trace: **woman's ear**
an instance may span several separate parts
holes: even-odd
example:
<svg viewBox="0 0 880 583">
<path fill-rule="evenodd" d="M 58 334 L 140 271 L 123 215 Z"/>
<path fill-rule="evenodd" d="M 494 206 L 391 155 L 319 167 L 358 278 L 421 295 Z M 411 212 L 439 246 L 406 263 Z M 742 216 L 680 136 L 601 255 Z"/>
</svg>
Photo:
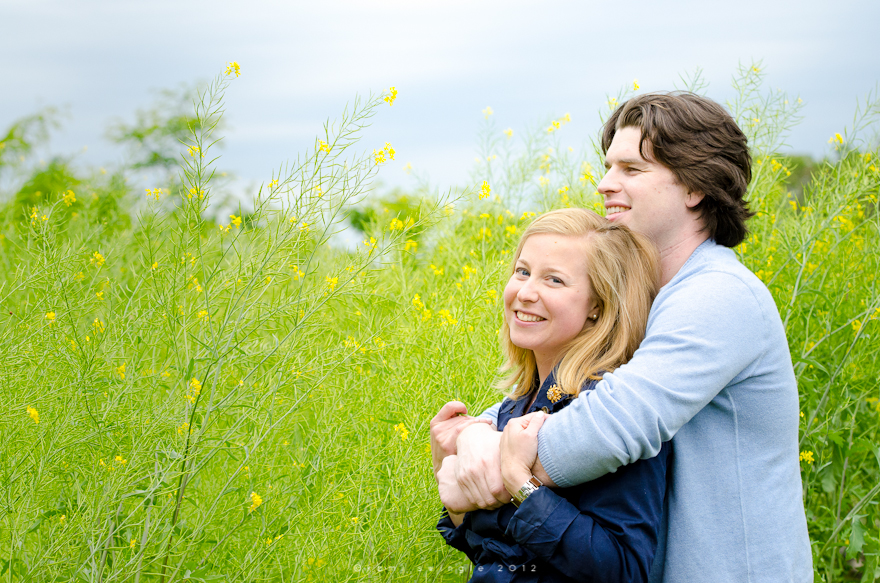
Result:
<svg viewBox="0 0 880 583">
<path fill-rule="evenodd" d="M 600 310 L 598 302 L 595 300 L 593 300 L 589 309 L 588 310 L 587 318 L 588 322 L 593 322 L 593 323 L 597 321 L 600 314 Z"/>
</svg>

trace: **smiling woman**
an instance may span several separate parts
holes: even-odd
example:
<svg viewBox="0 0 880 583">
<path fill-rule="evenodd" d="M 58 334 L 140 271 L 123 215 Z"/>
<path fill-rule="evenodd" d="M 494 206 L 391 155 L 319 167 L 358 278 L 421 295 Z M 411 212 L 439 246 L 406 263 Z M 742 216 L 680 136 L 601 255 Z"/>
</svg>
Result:
<svg viewBox="0 0 880 583">
<path fill-rule="evenodd" d="M 514 389 L 499 409 L 497 428 L 504 431 L 501 441 L 501 474 L 511 502 L 493 510 L 476 510 L 463 515 L 451 511 L 437 526 L 447 543 L 465 553 L 476 564 L 471 581 L 513 582 L 520 572 L 538 574 L 541 581 L 599 580 L 604 581 L 647 581 L 655 551 L 666 484 L 666 463 L 672 445 L 666 444 L 657 457 L 637 462 L 584 486 L 550 490 L 530 473 L 538 452 L 536 436 L 546 414 L 564 409 L 582 391 L 591 390 L 602 372 L 610 371 L 629 360 L 644 335 L 650 305 L 657 291 L 659 260 L 655 248 L 644 238 L 587 210 L 571 208 L 553 211 L 540 216 L 526 229 L 515 253 L 504 295 L 504 322 L 500 336 L 507 361 L 502 369 L 509 373 L 500 386 Z M 437 474 L 441 499 L 452 509 L 454 492 L 449 486 L 448 471 L 456 456 L 446 456 Z"/>
<path fill-rule="evenodd" d="M 549 234 L 534 235 L 525 240 L 513 274 L 504 290 L 505 320 L 509 328 L 510 340 L 515 346 L 533 351 L 540 377 L 546 378 L 564 347 L 587 327 L 593 325 L 598 315 L 598 305 L 592 294 L 586 259 L 587 237 Z"/>
<path fill-rule="evenodd" d="M 507 360 L 501 370 L 506 374 L 498 386 L 516 398 L 528 392 L 535 374 L 543 381 L 552 367 L 558 365 L 556 377 L 565 392 L 576 395 L 585 378 L 596 378 L 597 372 L 612 370 L 629 359 L 641 342 L 659 276 L 659 261 L 656 249 L 647 239 L 624 226 L 582 209 L 562 209 L 539 216 L 525 231 L 515 253 L 504 295 L 505 315 L 501 330 L 502 345 Z"/>
</svg>

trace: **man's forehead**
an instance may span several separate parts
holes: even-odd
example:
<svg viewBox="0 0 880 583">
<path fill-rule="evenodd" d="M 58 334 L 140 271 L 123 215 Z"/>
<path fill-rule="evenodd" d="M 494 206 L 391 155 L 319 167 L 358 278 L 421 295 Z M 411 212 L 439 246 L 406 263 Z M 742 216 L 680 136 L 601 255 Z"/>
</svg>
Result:
<svg viewBox="0 0 880 583">
<path fill-rule="evenodd" d="M 605 162 L 606 168 L 615 163 L 624 165 L 641 164 L 655 162 L 652 151 L 652 145 L 649 139 L 642 140 L 641 129 L 637 127 L 627 126 L 617 131 L 607 152 Z"/>
</svg>

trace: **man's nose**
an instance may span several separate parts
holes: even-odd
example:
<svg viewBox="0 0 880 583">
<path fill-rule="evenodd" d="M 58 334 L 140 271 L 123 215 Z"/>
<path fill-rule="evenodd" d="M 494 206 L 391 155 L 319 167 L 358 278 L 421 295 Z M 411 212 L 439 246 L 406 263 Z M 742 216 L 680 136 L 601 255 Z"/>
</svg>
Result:
<svg viewBox="0 0 880 583">
<path fill-rule="evenodd" d="M 617 192 L 619 189 L 619 183 L 616 178 L 613 169 L 608 169 L 597 186 L 597 191 L 604 196 L 611 193 Z"/>
</svg>

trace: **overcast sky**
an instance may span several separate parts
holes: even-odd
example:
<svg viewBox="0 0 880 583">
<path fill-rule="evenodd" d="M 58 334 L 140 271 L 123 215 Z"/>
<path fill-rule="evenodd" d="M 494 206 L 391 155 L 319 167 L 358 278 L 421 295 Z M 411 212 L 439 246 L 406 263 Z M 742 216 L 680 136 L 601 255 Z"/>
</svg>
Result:
<svg viewBox="0 0 880 583">
<path fill-rule="evenodd" d="M 213 77 L 232 59 L 241 64 L 242 74 L 228 90 L 226 144 L 221 165 L 237 174 L 244 183 L 266 180 L 280 163 L 311 146 L 325 119 L 335 117 L 354 96 L 397 86 L 400 95 L 392 108 L 382 108 L 362 146 L 367 150 L 391 141 L 399 155 L 379 175 L 386 184 L 406 186 L 409 180 L 402 168 L 408 161 L 441 188 L 465 183 L 473 164 L 482 108 L 492 106 L 498 126 L 521 131 L 551 116 L 572 115 L 564 138 L 577 147 L 597 131 L 597 111 L 609 95 L 638 78 L 642 91 L 671 89 L 680 75 L 701 67 L 709 84 L 708 95 L 722 102 L 731 97 L 730 81 L 739 64 L 761 58 L 768 88 L 781 89 L 805 101 L 804 120 L 788 139 L 792 150 L 819 156 L 828 151 L 827 138 L 851 123 L 857 100 L 876 88 L 880 74 L 880 1 L 782 1 L 708 2 L 704 0 L 602 2 L 442 0 L 368 0 L 301 2 L 204 0 L 96 1 L 0 0 L 0 49 L 6 57 L 0 80 L 0 131 L 16 119 L 47 105 L 64 107 L 69 114 L 50 144 L 54 152 L 73 155 L 82 164 L 111 167 L 123 161 L 123 152 L 103 137 L 112 120 L 131 120 L 136 109 L 150 106 L 158 90 Z"/>
</svg>

